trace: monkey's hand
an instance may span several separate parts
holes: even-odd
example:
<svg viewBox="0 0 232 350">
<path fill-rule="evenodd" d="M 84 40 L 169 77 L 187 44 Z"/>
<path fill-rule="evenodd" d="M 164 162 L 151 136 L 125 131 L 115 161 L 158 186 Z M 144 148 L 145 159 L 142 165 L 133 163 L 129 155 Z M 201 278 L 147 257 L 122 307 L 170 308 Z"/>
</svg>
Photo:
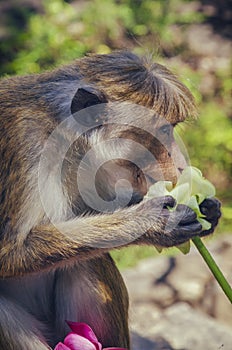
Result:
<svg viewBox="0 0 232 350">
<path fill-rule="evenodd" d="M 152 199 L 147 201 L 143 205 L 143 210 L 147 211 L 148 218 L 150 213 L 162 203 L 162 207 L 159 214 L 158 218 L 141 238 L 139 239 L 140 243 L 157 245 L 161 247 L 169 247 L 179 245 L 189 240 L 195 236 L 200 234 L 202 227 L 200 223 L 198 222 L 196 213 L 192 209 L 185 205 L 181 204 L 175 206 L 176 203 L 173 197 L 169 196 L 164 196 L 166 197 L 161 197 Z"/>
<path fill-rule="evenodd" d="M 203 215 L 205 215 L 205 217 L 204 219 L 211 223 L 211 227 L 209 230 L 205 230 L 200 233 L 200 237 L 201 235 L 202 237 L 210 234 L 213 233 L 218 223 L 219 219 L 221 216 L 221 205 L 220 201 L 215 198 L 206 198 L 200 205 L 200 210 Z"/>
<path fill-rule="evenodd" d="M 208 180 L 204 178 L 200 170 L 194 167 L 188 166 L 184 170 L 180 176 L 176 185 L 174 187 L 171 182 L 165 181 L 159 181 L 151 186 L 146 196 L 147 198 L 156 197 L 167 194 L 175 198 L 178 203 L 186 205 L 193 209 L 197 216 L 197 220 L 202 224 L 202 229 L 198 236 L 204 236 L 213 232 L 221 215 L 220 207 L 220 203 L 215 197 L 215 187 Z"/>
</svg>

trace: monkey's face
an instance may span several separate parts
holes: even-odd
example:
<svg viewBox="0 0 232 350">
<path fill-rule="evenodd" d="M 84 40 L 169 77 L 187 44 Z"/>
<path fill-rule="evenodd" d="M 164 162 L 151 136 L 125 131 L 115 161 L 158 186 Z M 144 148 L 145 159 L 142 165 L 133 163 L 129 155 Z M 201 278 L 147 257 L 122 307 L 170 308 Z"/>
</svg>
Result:
<svg viewBox="0 0 232 350">
<path fill-rule="evenodd" d="M 148 119 L 147 116 L 142 117 L 143 120 L 147 118 L 147 123 L 146 128 L 131 125 L 131 120 L 134 115 L 130 116 L 127 114 L 123 116 L 129 120 L 129 124 L 122 124 L 114 118 L 114 123 L 112 123 L 110 117 L 107 122 L 88 131 L 85 136 L 80 138 L 77 142 L 77 149 L 81 149 L 85 151 L 81 160 L 77 165 L 78 179 L 77 177 L 78 193 L 78 198 L 81 196 L 87 207 L 98 211 L 99 203 L 104 203 L 104 210 L 114 210 L 120 207 L 131 205 L 140 202 L 143 198 L 151 184 L 160 180 L 168 180 L 175 182 L 180 172 L 185 166 L 185 161 L 183 156 L 180 151 L 176 154 L 177 146 L 173 134 L 174 127 L 163 119 L 157 118 Z M 114 203 L 112 208 L 109 206 Z M 82 146 L 86 143 L 85 147 Z"/>
<path fill-rule="evenodd" d="M 99 203 L 104 203 L 103 207 L 108 208 L 110 202 L 114 203 L 112 211 L 123 206 L 138 203 L 146 193 L 151 184 L 160 180 L 167 180 L 175 182 L 182 169 L 186 166 L 186 162 L 174 138 L 174 126 L 163 117 L 155 115 L 153 110 L 140 105 L 129 102 L 106 102 L 106 98 L 101 103 L 99 95 L 89 90 L 85 96 L 83 88 L 73 101 L 73 112 L 77 111 L 75 119 L 84 131 L 77 141 L 76 146 L 77 153 L 81 151 L 81 161 L 77 165 L 78 202 L 81 196 L 84 203 L 89 207 L 98 210 Z M 78 101 L 82 98 L 82 103 L 79 107 Z M 87 99 L 83 106 L 83 98 Z M 75 163 L 72 159 L 71 163 Z"/>
</svg>

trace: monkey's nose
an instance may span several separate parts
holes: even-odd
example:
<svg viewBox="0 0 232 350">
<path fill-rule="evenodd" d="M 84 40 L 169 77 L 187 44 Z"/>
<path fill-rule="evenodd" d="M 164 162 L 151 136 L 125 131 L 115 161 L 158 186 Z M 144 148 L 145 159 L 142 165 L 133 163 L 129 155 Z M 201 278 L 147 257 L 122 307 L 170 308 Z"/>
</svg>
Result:
<svg viewBox="0 0 232 350">
<path fill-rule="evenodd" d="M 182 173 L 184 169 L 182 168 L 178 168 L 178 170 L 181 174 Z"/>
</svg>

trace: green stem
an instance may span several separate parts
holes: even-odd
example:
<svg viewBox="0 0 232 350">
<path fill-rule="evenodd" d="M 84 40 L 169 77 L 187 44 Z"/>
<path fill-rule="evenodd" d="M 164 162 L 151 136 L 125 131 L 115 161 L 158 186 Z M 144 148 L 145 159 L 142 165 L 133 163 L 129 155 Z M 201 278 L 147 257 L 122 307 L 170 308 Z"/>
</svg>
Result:
<svg viewBox="0 0 232 350">
<path fill-rule="evenodd" d="M 205 261 L 211 271 L 221 287 L 225 294 L 228 298 L 231 303 L 232 303 L 232 290 L 228 282 L 221 271 L 213 258 L 203 243 L 200 237 L 196 236 L 197 237 L 192 238 L 192 240 L 202 257 Z"/>
</svg>

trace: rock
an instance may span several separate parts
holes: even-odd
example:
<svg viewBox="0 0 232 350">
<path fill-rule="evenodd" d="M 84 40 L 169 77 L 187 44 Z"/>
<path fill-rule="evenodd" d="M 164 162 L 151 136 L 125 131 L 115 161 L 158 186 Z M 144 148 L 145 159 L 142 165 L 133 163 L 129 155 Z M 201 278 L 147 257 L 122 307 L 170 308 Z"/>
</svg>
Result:
<svg viewBox="0 0 232 350">
<path fill-rule="evenodd" d="M 232 334 L 231 329 L 212 318 L 199 311 L 195 310 L 186 303 L 177 303 L 171 307 L 167 308 L 160 318 L 156 323 L 153 323 L 152 312 L 150 312 L 150 317 L 146 314 L 146 322 L 150 323 L 150 327 L 144 326 L 141 325 L 140 334 L 144 335 L 142 337 L 137 333 L 132 335 L 132 350 L 157 350 L 164 349 L 205 350 L 221 349 L 226 350 L 230 350 L 232 343 Z"/>
<path fill-rule="evenodd" d="M 173 291 L 167 286 L 163 285 L 156 285 L 155 283 L 156 279 L 163 275 L 169 267 L 170 261 L 164 256 L 159 257 L 161 258 L 156 259 L 152 258 L 141 261 L 137 267 L 133 269 L 123 272 L 124 279 L 131 295 L 131 301 L 138 303 L 145 300 L 153 301 L 163 307 L 171 305 L 174 301 Z M 139 277 L 139 283 L 137 282 Z"/>
<path fill-rule="evenodd" d="M 159 349 L 198 350 L 232 350 L 232 334 L 231 330 L 232 322 L 232 306 L 218 285 L 209 269 L 197 251 L 192 246 L 190 254 L 185 256 L 181 254 L 174 257 L 161 256 L 157 258 L 152 258 L 141 261 L 135 268 L 122 272 L 129 291 L 130 299 L 130 323 L 133 334 L 133 350 Z M 212 242 L 206 242 L 207 247 L 230 283 L 232 283 L 232 235 L 223 236 Z"/>
<path fill-rule="evenodd" d="M 229 350 L 232 346 L 232 333 L 230 328 L 223 325 L 214 319 L 206 315 L 199 311 L 195 310 L 185 303 L 179 303 L 165 310 L 162 317 L 159 321 L 149 332 L 148 337 L 155 340 L 157 337 L 164 337 L 171 345 L 175 349 L 196 350 L 207 350 L 220 349 Z"/>
<path fill-rule="evenodd" d="M 156 341 L 152 341 L 141 336 L 135 333 L 133 333 L 131 338 L 132 342 L 132 350 L 174 350 L 167 341 L 161 338 L 156 339 Z"/>
</svg>

